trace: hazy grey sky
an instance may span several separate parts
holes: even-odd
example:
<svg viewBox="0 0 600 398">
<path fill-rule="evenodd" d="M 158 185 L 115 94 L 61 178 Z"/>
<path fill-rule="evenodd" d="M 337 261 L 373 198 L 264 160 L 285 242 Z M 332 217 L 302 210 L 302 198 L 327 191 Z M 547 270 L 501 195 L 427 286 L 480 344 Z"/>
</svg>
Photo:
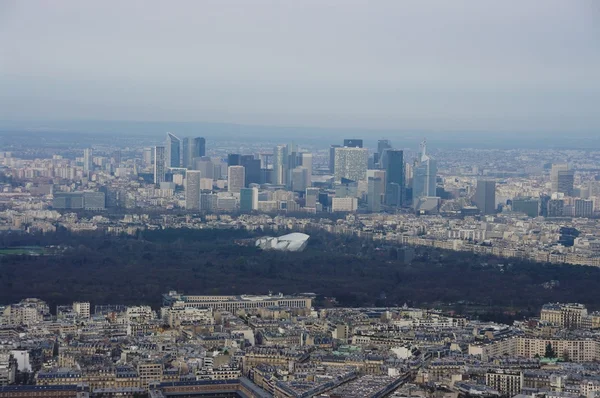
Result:
<svg viewBox="0 0 600 398">
<path fill-rule="evenodd" d="M 76 119 L 209 121 L 263 124 L 438 130 L 600 130 L 600 1 L 594 0 L 471 0 L 382 0 L 360 1 L 347 0 L 83 1 L 52 1 L 0 0 L 0 120 Z"/>
</svg>

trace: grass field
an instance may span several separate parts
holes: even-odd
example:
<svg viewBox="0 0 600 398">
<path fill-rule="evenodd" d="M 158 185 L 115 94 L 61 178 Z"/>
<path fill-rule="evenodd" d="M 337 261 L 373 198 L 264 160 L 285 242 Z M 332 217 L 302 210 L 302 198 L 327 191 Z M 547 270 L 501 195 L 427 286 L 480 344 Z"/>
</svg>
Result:
<svg viewBox="0 0 600 398">
<path fill-rule="evenodd" d="M 44 255 L 48 253 L 48 251 L 46 248 L 37 246 L 26 246 L 24 247 L 20 247 L 0 248 L 0 256 L 5 255 L 33 255 L 37 256 L 40 255 Z"/>
</svg>

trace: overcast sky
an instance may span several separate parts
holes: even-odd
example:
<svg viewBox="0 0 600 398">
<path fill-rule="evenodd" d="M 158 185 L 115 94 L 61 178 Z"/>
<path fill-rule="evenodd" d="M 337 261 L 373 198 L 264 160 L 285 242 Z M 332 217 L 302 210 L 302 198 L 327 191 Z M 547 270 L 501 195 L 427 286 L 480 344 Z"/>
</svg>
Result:
<svg viewBox="0 0 600 398">
<path fill-rule="evenodd" d="M 58 119 L 203 121 L 279 125 L 437 130 L 534 131 L 600 131 L 600 0 L 481 1 L 336 0 L 94 1 L 50 1 L 0 0 L 0 119 L 28 121 Z"/>
</svg>

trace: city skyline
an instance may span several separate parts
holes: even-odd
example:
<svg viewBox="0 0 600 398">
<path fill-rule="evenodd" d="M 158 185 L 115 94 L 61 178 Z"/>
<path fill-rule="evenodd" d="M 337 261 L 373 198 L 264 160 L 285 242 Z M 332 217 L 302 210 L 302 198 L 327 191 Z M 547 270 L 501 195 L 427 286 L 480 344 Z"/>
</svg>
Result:
<svg viewBox="0 0 600 398">
<path fill-rule="evenodd" d="M 600 40 L 600 0 L 526 0 L 518 2 L 465 0 L 301 0 L 226 0 L 40 1 L 0 0 L 0 398 L 166 398 L 170 397 L 303 398 L 600 398 Z"/>
</svg>

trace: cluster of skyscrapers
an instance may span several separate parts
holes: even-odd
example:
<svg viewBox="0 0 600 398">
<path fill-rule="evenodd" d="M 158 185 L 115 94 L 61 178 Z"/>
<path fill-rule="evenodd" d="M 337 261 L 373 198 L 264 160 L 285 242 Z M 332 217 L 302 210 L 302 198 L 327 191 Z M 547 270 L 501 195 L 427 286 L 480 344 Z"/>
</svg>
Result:
<svg viewBox="0 0 600 398">
<path fill-rule="evenodd" d="M 376 152 L 371 155 L 361 139 L 345 139 L 342 145 L 331 145 L 329 164 L 331 179 L 328 184 L 313 187 L 313 153 L 300 150 L 296 144 L 277 145 L 270 154 L 249 155 L 233 153 L 227 155 L 226 191 L 234 195 L 241 210 L 252 210 L 257 208 L 258 189 L 266 183 L 273 189 L 281 189 L 304 198 L 304 205 L 315 209 L 320 205 L 334 211 L 353 211 L 357 209 L 359 201 L 367 203 L 367 210 L 375 212 L 381 210 L 382 206 L 401 207 L 409 205 L 411 197 L 415 208 L 435 207 L 439 205 L 437 193 L 437 168 L 435 160 L 428 154 L 425 140 L 421 145 L 418 157 L 413 164 L 407 164 L 403 150 L 393 148 L 390 140 L 379 140 Z M 186 204 L 187 209 L 203 209 L 203 194 L 213 189 L 212 181 L 223 180 L 219 165 L 206 155 L 206 143 L 203 137 L 179 139 L 174 133 L 167 133 L 165 145 L 152 148 L 152 153 L 144 151 L 144 161 L 153 166 L 153 182 L 158 186 L 167 182 L 169 174 L 185 174 Z M 213 196 L 204 201 L 215 202 Z M 222 198 L 223 204 L 228 198 Z M 210 207 L 212 203 L 204 203 Z"/>
<path fill-rule="evenodd" d="M 368 211 L 379 211 L 382 205 L 400 207 L 408 205 L 411 200 L 414 208 L 426 207 L 430 205 L 437 206 L 439 202 L 436 190 L 437 182 L 437 168 L 435 160 L 427 154 L 425 140 L 421 145 L 419 155 L 412 165 L 406 162 L 403 150 L 393 148 L 390 140 L 378 140 L 377 151 L 370 157 L 367 148 L 363 148 L 363 141 L 359 139 L 345 139 L 343 145 L 332 145 L 330 149 L 330 169 L 334 175 L 335 183 L 340 184 L 347 191 L 356 186 L 360 192 L 359 184 L 366 181 L 368 193 L 367 195 Z"/>
</svg>

